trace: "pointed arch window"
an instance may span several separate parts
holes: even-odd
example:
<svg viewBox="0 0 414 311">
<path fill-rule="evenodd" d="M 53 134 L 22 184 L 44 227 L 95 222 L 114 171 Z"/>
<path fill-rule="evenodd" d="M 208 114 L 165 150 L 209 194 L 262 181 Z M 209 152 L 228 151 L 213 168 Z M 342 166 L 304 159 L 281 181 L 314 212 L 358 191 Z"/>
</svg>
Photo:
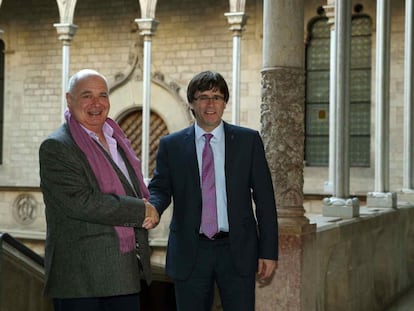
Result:
<svg viewBox="0 0 414 311">
<path fill-rule="evenodd" d="M 307 166 L 328 166 L 329 162 L 329 90 L 330 68 L 330 28 L 327 17 L 322 16 L 312 20 L 308 28 L 309 38 L 306 50 L 306 109 L 305 158 Z M 370 143 L 371 137 L 370 133 L 371 119 L 371 69 L 372 21 L 369 16 L 361 14 L 355 14 L 352 19 L 351 56 L 350 83 L 350 165 L 354 167 L 370 167 Z"/>
</svg>

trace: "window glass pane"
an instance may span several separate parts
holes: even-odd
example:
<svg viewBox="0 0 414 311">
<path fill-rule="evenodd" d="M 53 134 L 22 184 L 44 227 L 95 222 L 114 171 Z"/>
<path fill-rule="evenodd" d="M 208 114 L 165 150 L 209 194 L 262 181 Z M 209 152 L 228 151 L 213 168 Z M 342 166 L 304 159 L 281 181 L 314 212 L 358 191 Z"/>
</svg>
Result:
<svg viewBox="0 0 414 311">
<path fill-rule="evenodd" d="M 320 102 L 329 102 L 329 71 L 318 71 L 316 72 L 308 72 L 307 85 L 307 103 Z"/>
<path fill-rule="evenodd" d="M 369 156 L 370 158 L 370 137 L 368 136 L 351 136 L 350 139 L 350 165 L 353 166 L 369 166 L 370 161 Z"/>
<path fill-rule="evenodd" d="M 308 135 L 329 135 L 329 104 L 314 104 L 307 106 L 306 123 L 306 127 L 307 127 L 306 131 Z"/>
<path fill-rule="evenodd" d="M 353 37 L 351 40 L 351 69 L 360 68 L 371 68 L 371 37 Z"/>
<path fill-rule="evenodd" d="M 325 17 L 321 17 L 317 20 L 313 20 L 309 30 L 309 40 L 306 52 L 306 116 L 305 156 L 307 165 L 314 166 L 327 166 L 329 161 L 329 116 L 330 40 L 330 28 Z M 372 22 L 369 16 L 363 15 L 355 15 L 352 20 L 351 57 L 350 88 L 350 122 L 349 126 L 350 134 L 350 166 L 369 166 L 370 162 L 371 92 L 371 70 Z"/>
<path fill-rule="evenodd" d="M 350 135 L 365 135 L 370 136 L 370 129 L 371 123 L 366 121 L 370 119 L 370 111 L 371 109 L 369 103 L 353 103 L 350 107 Z"/>
<path fill-rule="evenodd" d="M 367 70 L 352 70 L 350 73 L 350 98 L 351 102 L 356 101 L 370 101 L 371 95 L 371 70 L 369 69 Z"/>
<path fill-rule="evenodd" d="M 306 165 L 311 166 L 327 166 L 329 159 L 329 138 L 326 136 L 317 136 L 315 137 L 307 137 L 306 139 L 307 143 L 305 147 Z"/>
<path fill-rule="evenodd" d="M 315 39 L 310 42 L 307 52 L 308 54 L 307 70 L 315 70 L 322 69 L 329 70 L 329 59 L 330 49 L 329 38 L 323 38 L 319 39 Z"/>
<path fill-rule="evenodd" d="M 324 17 L 320 17 L 315 21 L 314 22 L 311 29 L 312 37 L 312 39 L 321 38 L 330 38 L 330 28 L 328 22 L 328 18 Z"/>
<path fill-rule="evenodd" d="M 352 19 L 352 35 L 353 37 L 358 36 L 362 36 L 371 37 L 372 31 L 372 21 L 370 17 L 366 15 L 354 15 Z"/>
</svg>

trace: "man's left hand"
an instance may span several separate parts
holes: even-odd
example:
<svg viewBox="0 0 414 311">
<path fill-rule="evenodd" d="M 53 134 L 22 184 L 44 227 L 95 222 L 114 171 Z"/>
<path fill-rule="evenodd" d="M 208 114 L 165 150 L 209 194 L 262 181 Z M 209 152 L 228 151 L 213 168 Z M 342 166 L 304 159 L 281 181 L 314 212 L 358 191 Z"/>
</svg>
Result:
<svg viewBox="0 0 414 311">
<path fill-rule="evenodd" d="M 277 261 L 268 259 L 265 259 L 259 258 L 258 263 L 258 271 L 257 275 L 259 283 L 260 282 L 264 282 L 268 281 L 271 276 L 272 276 L 274 272 L 277 267 Z"/>
</svg>

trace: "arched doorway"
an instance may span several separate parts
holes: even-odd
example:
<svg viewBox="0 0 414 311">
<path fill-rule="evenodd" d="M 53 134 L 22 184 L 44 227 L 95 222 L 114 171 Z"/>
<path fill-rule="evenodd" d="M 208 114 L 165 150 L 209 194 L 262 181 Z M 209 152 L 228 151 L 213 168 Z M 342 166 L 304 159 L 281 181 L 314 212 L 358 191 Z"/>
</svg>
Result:
<svg viewBox="0 0 414 311">
<path fill-rule="evenodd" d="M 142 109 L 139 107 L 134 107 L 124 112 L 118 119 L 118 123 L 130 140 L 133 148 L 137 156 L 141 159 L 142 133 Z M 155 168 L 156 160 L 156 155 L 161 137 L 162 137 L 170 133 L 169 132 L 166 124 L 160 116 L 151 110 L 150 117 L 150 133 L 149 156 L 149 177 L 152 176 Z"/>
</svg>

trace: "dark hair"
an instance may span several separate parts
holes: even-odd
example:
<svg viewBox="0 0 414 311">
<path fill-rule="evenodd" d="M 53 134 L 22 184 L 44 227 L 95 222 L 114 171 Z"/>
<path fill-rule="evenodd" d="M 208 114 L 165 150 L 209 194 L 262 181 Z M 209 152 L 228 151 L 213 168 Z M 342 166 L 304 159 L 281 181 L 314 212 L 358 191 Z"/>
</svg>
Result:
<svg viewBox="0 0 414 311">
<path fill-rule="evenodd" d="M 195 98 L 193 97 L 197 91 L 201 92 L 209 90 L 218 90 L 224 95 L 224 99 L 227 104 L 229 97 L 229 92 L 227 84 L 225 80 L 222 75 L 216 72 L 209 71 L 205 71 L 200 73 L 193 77 L 188 86 L 187 91 L 187 99 L 190 104 Z"/>
</svg>

